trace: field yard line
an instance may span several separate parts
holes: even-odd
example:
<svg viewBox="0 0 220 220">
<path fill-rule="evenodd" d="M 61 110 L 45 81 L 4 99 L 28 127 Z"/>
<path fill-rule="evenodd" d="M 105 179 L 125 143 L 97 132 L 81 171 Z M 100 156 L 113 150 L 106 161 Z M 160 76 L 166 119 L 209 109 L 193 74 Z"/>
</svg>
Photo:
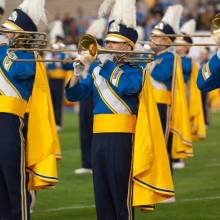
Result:
<svg viewBox="0 0 220 220">
<path fill-rule="evenodd" d="M 220 163 L 213 163 L 215 164 L 209 164 L 205 166 L 207 167 L 211 167 L 220 166 Z"/>
<path fill-rule="evenodd" d="M 95 208 L 95 205 L 84 205 L 78 206 L 80 205 L 75 205 L 73 206 L 68 206 L 64 207 L 54 208 L 43 210 L 40 212 L 53 212 L 66 210 L 79 209 L 94 208 Z M 36 212 L 38 212 L 37 210 Z"/>
<path fill-rule="evenodd" d="M 80 209 L 95 208 L 95 205 L 84 205 L 78 206 L 80 205 L 73 205 L 75 206 L 70 206 L 55 208 L 48 209 L 40 211 L 34 211 L 35 213 L 42 212 L 40 213 L 45 212 L 54 212 L 67 210 Z M 220 199 L 220 196 L 215 196 L 211 197 L 203 197 L 193 198 L 177 200 L 177 202 L 185 202 L 196 201 L 213 200 Z"/>
<path fill-rule="evenodd" d="M 177 202 L 182 202 L 195 201 L 210 200 L 220 199 L 220 196 L 214 196 L 212 197 L 203 197 L 193 198 L 185 199 L 177 200 Z"/>
</svg>

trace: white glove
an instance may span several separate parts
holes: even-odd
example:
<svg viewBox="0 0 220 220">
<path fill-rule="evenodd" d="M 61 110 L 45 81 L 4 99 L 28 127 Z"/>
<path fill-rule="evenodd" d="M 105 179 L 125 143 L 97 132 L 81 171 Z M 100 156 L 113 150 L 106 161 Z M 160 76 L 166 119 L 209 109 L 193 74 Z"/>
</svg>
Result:
<svg viewBox="0 0 220 220">
<path fill-rule="evenodd" d="M 83 80 L 84 79 L 86 78 L 88 74 L 89 66 L 85 66 L 84 64 L 80 63 L 76 63 L 74 66 L 74 75 L 77 76 L 82 76 Z"/>
<path fill-rule="evenodd" d="M 102 64 L 103 64 L 108 61 L 111 60 L 109 61 L 113 61 L 114 56 L 111 54 L 100 54 L 98 57 L 98 58 Z"/>
<path fill-rule="evenodd" d="M 82 64 L 86 65 L 84 66 L 89 66 L 93 61 L 94 63 L 94 61 L 96 58 L 90 55 L 89 51 L 83 51 L 79 54 L 78 58 Z"/>
<path fill-rule="evenodd" d="M 80 76 L 84 70 L 85 66 L 81 63 L 76 63 L 74 66 L 74 75 L 76 76 Z"/>
</svg>

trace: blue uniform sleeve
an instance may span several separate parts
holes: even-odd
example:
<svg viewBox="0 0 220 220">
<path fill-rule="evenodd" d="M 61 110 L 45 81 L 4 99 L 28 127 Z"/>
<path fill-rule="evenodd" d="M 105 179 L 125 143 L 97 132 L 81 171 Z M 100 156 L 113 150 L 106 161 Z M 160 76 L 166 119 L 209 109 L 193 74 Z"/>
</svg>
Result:
<svg viewBox="0 0 220 220">
<path fill-rule="evenodd" d="M 80 79 L 78 83 L 74 86 L 73 87 L 69 87 L 69 82 L 67 85 L 65 89 L 65 95 L 67 99 L 67 100 L 72 101 L 80 101 L 85 99 L 90 95 L 92 91 L 93 81 L 91 74 L 88 74 L 86 78 L 84 79 Z"/>
<path fill-rule="evenodd" d="M 4 60 L 3 61 L 3 65 L 6 71 L 11 73 L 11 74 L 14 78 L 15 79 L 19 80 L 23 80 L 31 78 L 35 75 L 36 69 L 36 64 L 33 62 L 13 62 L 12 59 L 11 61 L 7 55 L 6 55 Z M 12 54 L 15 58 L 22 59 L 34 59 L 34 55 L 29 53 L 19 52 L 21 53 Z"/>
<path fill-rule="evenodd" d="M 192 70 L 192 59 L 188 57 L 182 57 L 182 68 L 183 72 L 184 80 L 185 83 L 189 81 L 191 72 Z"/>
<path fill-rule="evenodd" d="M 200 68 L 197 80 L 197 84 L 199 89 L 205 92 L 207 92 L 213 90 L 217 88 L 220 88 L 220 60 L 216 53 L 209 61 L 209 62 Z"/>
<path fill-rule="evenodd" d="M 69 71 L 70 70 L 74 70 L 74 68 L 73 63 L 63 63 L 62 66 L 63 70 Z"/>
<path fill-rule="evenodd" d="M 107 61 L 103 66 L 100 72 L 100 75 L 104 77 L 107 80 L 120 91 L 124 94 L 128 95 L 132 95 L 137 93 L 141 90 L 142 82 L 142 73 L 143 69 L 140 67 L 135 66 L 133 68 L 126 66 L 124 68 L 120 68 L 118 65 L 111 61 Z"/>
<path fill-rule="evenodd" d="M 156 80 L 165 83 L 172 80 L 173 69 L 174 59 L 174 55 L 171 53 L 169 53 L 162 56 L 153 62 L 156 62 L 156 64 L 151 74 L 151 76 Z"/>
</svg>

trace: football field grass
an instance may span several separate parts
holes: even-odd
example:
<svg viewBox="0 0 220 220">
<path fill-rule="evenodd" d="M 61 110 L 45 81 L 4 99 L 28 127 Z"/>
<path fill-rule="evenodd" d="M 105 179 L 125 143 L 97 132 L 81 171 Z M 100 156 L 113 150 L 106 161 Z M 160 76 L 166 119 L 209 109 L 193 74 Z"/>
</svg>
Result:
<svg viewBox="0 0 220 220">
<path fill-rule="evenodd" d="M 174 170 L 174 177 L 176 196 L 177 201 L 175 203 L 158 205 L 154 212 L 145 213 L 137 210 L 135 214 L 135 220 L 220 220 L 220 113 L 216 113 L 212 115 L 212 124 L 208 131 L 208 137 L 206 141 L 198 142 L 194 144 L 195 157 L 191 159 L 186 160 L 186 168 L 182 170 Z M 76 114 L 71 112 L 66 112 L 64 119 L 64 129 L 60 132 L 63 160 L 59 162 L 59 176 L 60 182 L 55 189 L 43 190 L 38 193 L 36 206 L 31 217 L 32 220 L 95 220 L 96 218 L 94 203 L 92 179 L 91 175 L 74 175 L 74 169 L 79 168 L 81 159 L 79 144 L 79 137 L 78 118 Z"/>
</svg>

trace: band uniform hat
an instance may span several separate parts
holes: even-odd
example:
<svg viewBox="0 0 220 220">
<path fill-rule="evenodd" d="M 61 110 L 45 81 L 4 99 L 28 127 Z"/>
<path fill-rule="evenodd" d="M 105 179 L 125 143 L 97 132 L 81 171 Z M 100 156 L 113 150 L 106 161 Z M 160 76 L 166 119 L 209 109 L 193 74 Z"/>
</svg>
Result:
<svg viewBox="0 0 220 220">
<path fill-rule="evenodd" d="M 12 30 L 16 30 L 31 31 L 35 32 L 37 31 L 37 27 L 30 17 L 24 12 L 20 9 L 14 9 L 10 16 L 9 17 L 2 25 L 2 27 Z"/>
<path fill-rule="evenodd" d="M 196 23 L 195 19 L 190 19 L 189 21 L 185 22 L 182 26 L 180 30 L 182 34 L 188 35 L 193 34 L 195 33 L 196 29 Z M 177 38 L 176 42 L 179 43 L 187 43 L 192 44 L 193 42 L 193 41 L 192 37 L 188 36 L 184 36 L 184 37 Z"/>
<path fill-rule="evenodd" d="M 183 6 L 179 5 L 175 5 L 168 7 L 167 12 L 166 10 L 165 14 L 160 22 L 153 28 L 152 33 L 153 34 L 167 35 L 168 34 L 177 34 L 180 32 L 179 27 L 181 17 L 183 10 Z M 169 39 L 173 42 L 175 39 L 175 37 L 169 37 Z"/>
<path fill-rule="evenodd" d="M 138 34 L 136 30 L 123 24 L 120 24 L 116 23 L 114 20 L 109 23 L 108 28 L 107 37 L 106 35 L 105 41 L 120 42 L 125 42 L 127 43 L 133 48 L 136 43 L 138 38 Z"/>
<path fill-rule="evenodd" d="M 2 25 L 2 27 L 12 30 L 26 31 L 37 32 L 37 27 L 42 20 L 45 24 L 47 21 L 45 9 L 45 0 L 23 0 L 23 2 L 15 9 L 14 9 L 9 17 Z"/>
</svg>

